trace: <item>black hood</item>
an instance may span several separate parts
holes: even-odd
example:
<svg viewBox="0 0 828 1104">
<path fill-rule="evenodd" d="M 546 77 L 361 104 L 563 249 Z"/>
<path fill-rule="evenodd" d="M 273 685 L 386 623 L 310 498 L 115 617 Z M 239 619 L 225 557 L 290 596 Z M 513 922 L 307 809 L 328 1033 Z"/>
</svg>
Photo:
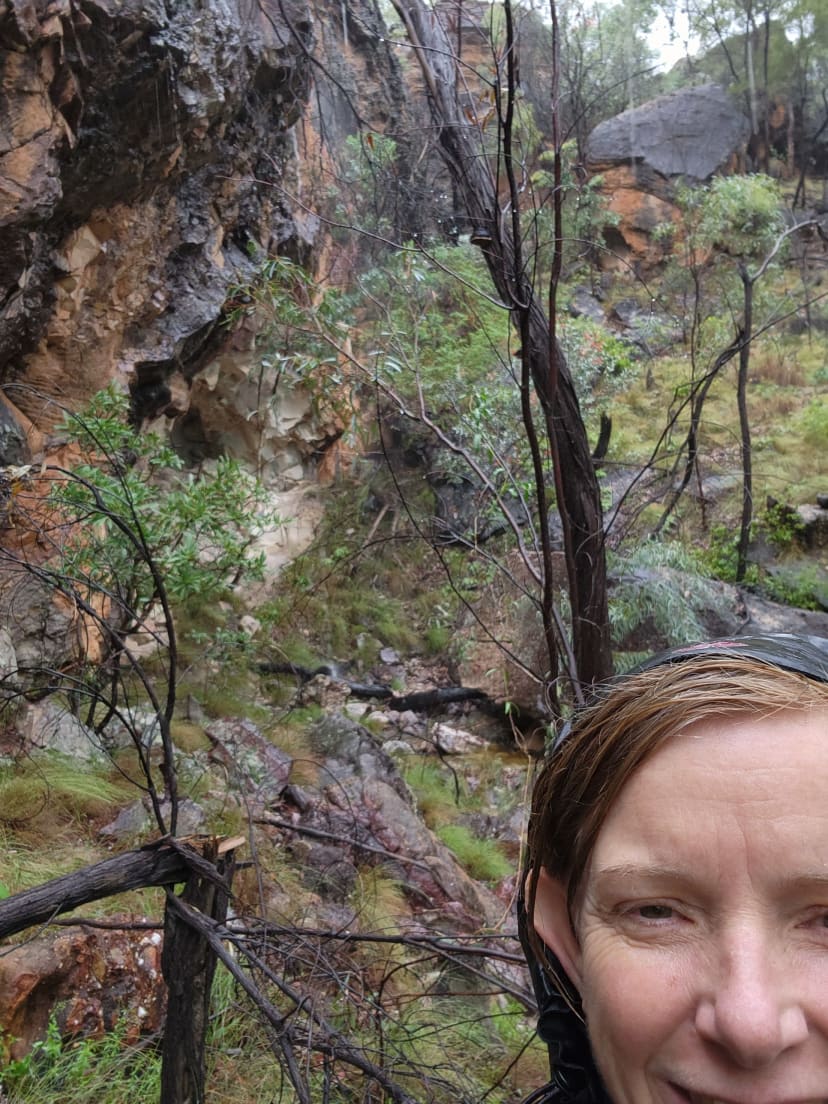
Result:
<svg viewBox="0 0 828 1104">
<path fill-rule="evenodd" d="M 798 673 L 817 681 L 828 682 L 828 639 L 822 637 L 787 634 L 766 634 L 709 641 L 675 648 L 659 654 L 644 662 L 634 670 L 641 671 L 655 667 L 683 661 L 701 655 L 729 654 L 743 656 L 773 666 Z"/>
<path fill-rule="evenodd" d="M 577 992 L 569 982 L 556 956 L 547 948 L 546 953 L 556 975 L 562 979 L 565 991 L 560 991 L 537 960 L 528 940 L 528 924 L 524 891 L 527 871 L 523 873 L 518 902 L 518 930 L 532 979 L 538 1007 L 538 1036 L 548 1045 L 552 1078 L 549 1084 L 530 1096 L 523 1104 L 611 1104 L 594 1062 Z M 828 682 L 828 638 L 787 634 L 767 634 L 714 640 L 675 648 L 656 655 L 614 681 L 616 685 L 632 674 L 659 666 L 685 661 L 701 655 L 725 654 L 742 656 L 786 670 L 796 672 L 817 681 Z M 556 739 L 550 754 L 554 755 L 566 738 L 571 726 L 567 724 Z"/>
</svg>

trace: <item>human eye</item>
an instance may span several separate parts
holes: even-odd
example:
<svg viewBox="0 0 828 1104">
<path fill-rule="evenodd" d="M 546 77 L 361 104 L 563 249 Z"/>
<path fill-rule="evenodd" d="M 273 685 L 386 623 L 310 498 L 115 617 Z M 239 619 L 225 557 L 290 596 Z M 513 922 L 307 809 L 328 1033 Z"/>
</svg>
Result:
<svg viewBox="0 0 828 1104">
<path fill-rule="evenodd" d="M 637 906 L 636 912 L 642 919 L 650 921 L 656 921 L 672 919 L 674 915 L 674 910 L 671 906 L 663 904 L 646 904 Z"/>
<path fill-rule="evenodd" d="M 661 926 L 679 919 L 679 914 L 673 905 L 662 902 L 634 902 L 622 906 L 622 917 L 626 922 L 643 926 Z"/>
<path fill-rule="evenodd" d="M 828 909 L 824 906 L 820 906 L 809 913 L 806 919 L 806 926 L 818 932 L 821 937 L 828 937 Z"/>
</svg>

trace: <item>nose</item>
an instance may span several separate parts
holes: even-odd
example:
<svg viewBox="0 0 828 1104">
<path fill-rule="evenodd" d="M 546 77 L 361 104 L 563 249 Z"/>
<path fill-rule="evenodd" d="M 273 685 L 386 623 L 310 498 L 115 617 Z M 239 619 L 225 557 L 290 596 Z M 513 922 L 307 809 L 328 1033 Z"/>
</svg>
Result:
<svg viewBox="0 0 828 1104">
<path fill-rule="evenodd" d="M 724 1051 L 732 1062 L 744 1069 L 758 1069 L 771 1065 L 779 1055 L 803 1042 L 808 1034 L 808 1023 L 796 993 L 796 971 L 785 967 L 784 956 L 777 954 L 759 934 L 742 931 L 730 938 L 729 945 L 719 957 L 716 975 L 697 1006 L 696 1027 L 702 1037 Z"/>
</svg>

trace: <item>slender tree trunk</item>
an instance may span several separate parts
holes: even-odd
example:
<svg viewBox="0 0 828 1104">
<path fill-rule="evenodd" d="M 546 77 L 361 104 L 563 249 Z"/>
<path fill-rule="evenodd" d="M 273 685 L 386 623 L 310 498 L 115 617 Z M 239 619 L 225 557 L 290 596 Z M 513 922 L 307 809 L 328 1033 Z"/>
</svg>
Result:
<svg viewBox="0 0 828 1104">
<path fill-rule="evenodd" d="M 751 125 L 752 133 L 755 138 L 759 137 L 757 94 L 754 59 L 754 33 L 755 23 L 752 6 L 749 5 L 746 15 L 744 52 L 745 50 L 745 66 L 747 75 Z M 767 154 L 763 153 L 762 157 L 763 167 L 766 167 Z"/>
<path fill-rule="evenodd" d="M 698 439 L 703 409 L 710 388 L 722 369 L 741 349 L 742 334 L 740 333 L 731 345 L 720 354 L 713 367 L 701 381 L 694 383 L 694 393 L 691 400 L 690 424 L 682 449 L 686 450 L 684 470 L 681 480 L 672 493 L 653 532 L 653 536 L 659 536 L 691 480 L 694 470 L 698 475 Z"/>
<path fill-rule="evenodd" d="M 751 346 L 754 281 L 750 276 L 745 265 L 740 265 L 740 274 L 743 287 L 744 309 L 743 338 L 739 358 L 737 390 L 737 401 L 739 416 L 743 480 L 742 507 L 737 553 L 736 582 L 742 582 L 745 576 L 747 565 L 747 556 L 753 513 L 751 433 L 747 407 L 747 386 Z"/>
<path fill-rule="evenodd" d="M 786 107 L 787 120 L 786 123 L 786 166 L 785 175 L 786 179 L 792 179 L 796 174 L 795 122 L 795 115 L 793 102 L 789 97 Z"/>
<path fill-rule="evenodd" d="M 419 0 L 393 0 L 416 54 L 428 90 L 437 128 L 440 152 L 463 200 L 471 224 L 489 232 L 491 240 L 484 251 L 491 278 L 500 296 L 516 314 L 523 339 L 521 354 L 540 400 L 550 438 L 556 440 L 560 456 L 557 472 L 560 482 L 558 507 L 571 549 L 573 648 L 579 684 L 587 685 L 607 679 L 612 672 L 607 595 L 603 520 L 599 487 L 572 377 L 559 346 L 556 354 L 557 373 L 550 357 L 549 322 L 525 271 L 515 264 L 515 246 L 510 212 L 501 218 L 497 189 L 484 148 L 482 130 L 470 123 L 458 100 L 455 60 L 450 45 L 436 15 Z"/>
<path fill-rule="evenodd" d="M 763 167 L 765 172 L 769 172 L 771 150 L 770 117 L 769 50 L 771 26 L 771 15 L 769 6 L 766 2 L 764 10 L 763 59 L 763 122 L 764 144 L 764 162 Z M 792 168 L 789 163 L 787 176 L 791 174 Z"/>
</svg>

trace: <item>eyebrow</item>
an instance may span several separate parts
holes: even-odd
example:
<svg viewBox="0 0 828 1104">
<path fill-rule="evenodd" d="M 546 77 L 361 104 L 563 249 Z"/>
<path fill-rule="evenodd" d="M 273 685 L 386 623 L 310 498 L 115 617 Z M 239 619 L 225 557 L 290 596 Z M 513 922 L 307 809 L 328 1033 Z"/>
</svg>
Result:
<svg viewBox="0 0 828 1104">
<path fill-rule="evenodd" d="M 619 879 L 642 878 L 672 880 L 686 880 L 688 876 L 687 872 L 674 867 L 658 865 L 645 865 L 631 863 L 600 867 L 594 870 L 595 878 Z"/>
<path fill-rule="evenodd" d="M 593 876 L 598 880 L 626 880 L 637 879 L 687 882 L 694 880 L 694 873 L 680 868 L 665 865 L 627 863 L 594 868 Z M 801 873 L 785 883 L 785 889 L 803 890 L 818 888 L 828 893 L 828 870 Z"/>
</svg>

